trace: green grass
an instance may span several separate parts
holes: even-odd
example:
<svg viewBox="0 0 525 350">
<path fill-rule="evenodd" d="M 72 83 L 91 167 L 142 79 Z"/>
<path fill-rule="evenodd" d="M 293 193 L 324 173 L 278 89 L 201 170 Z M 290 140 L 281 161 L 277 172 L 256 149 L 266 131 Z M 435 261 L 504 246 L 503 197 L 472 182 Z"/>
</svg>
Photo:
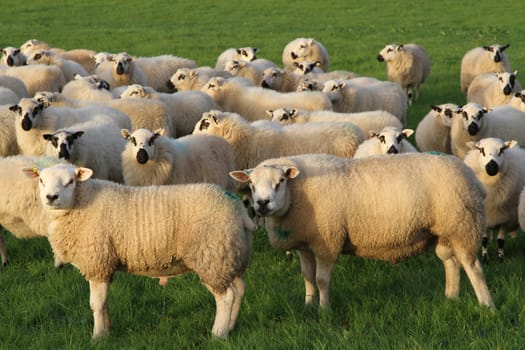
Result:
<svg viewBox="0 0 525 350">
<path fill-rule="evenodd" d="M 334 272 L 331 291 L 332 312 L 319 314 L 316 308 L 304 308 L 304 289 L 297 256 L 290 258 L 271 247 L 264 235 L 256 234 L 253 258 L 246 275 L 247 290 L 236 329 L 227 341 L 214 340 L 210 335 L 215 310 L 213 298 L 193 274 L 172 279 L 167 287 L 159 287 L 156 280 L 117 273 L 110 290 L 109 305 L 112 327 L 110 335 L 96 342 L 91 341 L 92 324 L 88 284 L 73 266 L 55 270 L 49 245 L 45 239 L 19 240 L 7 235 L 10 265 L 0 271 L 0 349 L 60 348 L 81 349 L 159 349 L 166 348 L 243 349 L 250 348 L 295 349 L 354 349 L 521 349 L 525 343 L 525 253 L 525 239 L 521 231 L 518 237 L 507 241 L 507 260 L 501 264 L 492 261 L 485 269 L 487 281 L 497 307 L 496 312 L 479 306 L 464 274 L 459 300 L 447 300 L 444 296 L 444 271 L 432 251 L 393 266 L 389 263 L 342 256 Z M 520 70 L 525 58 L 524 41 L 525 36 L 520 3 L 511 0 L 470 2 L 452 1 L 332 1 L 245 1 L 241 2 L 193 1 L 67 1 L 11 2 L 2 6 L 2 24 L 0 28 L 0 46 L 18 46 L 30 38 L 37 38 L 66 49 L 89 48 L 98 51 L 125 51 L 137 55 L 175 54 L 196 60 L 199 65 L 214 65 L 216 57 L 226 48 L 251 45 L 260 48 L 260 56 L 280 63 L 282 48 L 296 37 L 314 37 L 324 44 L 330 55 L 332 69 L 347 69 L 363 75 L 386 79 L 385 66 L 374 58 L 385 44 L 415 42 L 426 48 L 433 61 L 432 73 L 422 88 L 421 98 L 409 109 L 408 126 L 414 128 L 432 105 L 448 102 L 465 103 L 465 98 L 459 88 L 459 67 L 463 53 L 476 46 L 495 43 L 511 43 L 507 51 L 513 68 Z"/>
</svg>

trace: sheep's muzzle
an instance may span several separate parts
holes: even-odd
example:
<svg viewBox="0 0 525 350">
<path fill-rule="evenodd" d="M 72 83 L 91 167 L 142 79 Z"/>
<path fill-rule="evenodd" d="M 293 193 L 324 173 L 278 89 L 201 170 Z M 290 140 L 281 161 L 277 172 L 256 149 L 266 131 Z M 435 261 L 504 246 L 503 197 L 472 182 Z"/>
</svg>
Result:
<svg viewBox="0 0 525 350">
<path fill-rule="evenodd" d="M 497 163 L 493 160 L 492 160 L 486 164 L 485 169 L 488 175 L 490 176 L 494 176 L 498 173 L 499 169 L 499 167 Z"/>
<path fill-rule="evenodd" d="M 137 153 L 136 156 L 137 162 L 141 164 L 145 164 L 149 159 L 148 154 L 144 149 L 140 149 Z"/>
</svg>

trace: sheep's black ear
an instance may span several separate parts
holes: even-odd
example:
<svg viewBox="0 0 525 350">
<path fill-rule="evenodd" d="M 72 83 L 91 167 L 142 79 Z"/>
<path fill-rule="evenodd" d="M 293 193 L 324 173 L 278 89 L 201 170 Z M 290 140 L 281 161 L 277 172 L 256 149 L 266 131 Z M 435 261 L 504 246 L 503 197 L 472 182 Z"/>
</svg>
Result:
<svg viewBox="0 0 525 350">
<path fill-rule="evenodd" d="M 433 110 L 439 113 L 442 111 L 442 108 L 438 106 L 433 105 L 431 106 L 432 110 Z"/>
<path fill-rule="evenodd" d="M 76 132 L 71 135 L 73 140 L 78 138 L 82 136 L 85 133 L 82 131 L 78 131 Z"/>
<path fill-rule="evenodd" d="M 292 118 L 296 117 L 297 111 L 297 109 L 291 109 L 290 111 L 289 109 L 289 114 L 291 118 Z"/>
<path fill-rule="evenodd" d="M 45 140 L 50 141 L 53 139 L 53 134 L 44 134 L 42 135 Z"/>
<path fill-rule="evenodd" d="M 501 47 L 500 48 L 501 53 L 502 52 L 510 46 L 510 44 L 507 44 L 505 45 Z"/>
<path fill-rule="evenodd" d="M 122 135 L 124 139 L 128 140 L 131 135 L 130 131 L 127 129 L 121 129 L 121 135 Z"/>
<path fill-rule="evenodd" d="M 17 105 L 13 105 L 9 107 L 9 111 L 10 109 L 11 111 L 21 113 L 21 107 Z"/>
<path fill-rule="evenodd" d="M 492 52 L 493 51 L 492 47 L 488 46 L 483 46 L 483 49 L 487 51 Z"/>
</svg>

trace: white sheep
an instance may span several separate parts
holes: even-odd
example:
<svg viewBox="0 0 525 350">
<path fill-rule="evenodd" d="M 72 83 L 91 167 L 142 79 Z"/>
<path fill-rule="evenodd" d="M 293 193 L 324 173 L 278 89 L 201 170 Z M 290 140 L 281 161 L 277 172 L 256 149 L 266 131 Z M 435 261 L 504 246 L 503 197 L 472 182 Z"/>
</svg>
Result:
<svg viewBox="0 0 525 350">
<path fill-rule="evenodd" d="M 293 72 L 301 75 L 305 75 L 309 78 L 315 80 L 321 80 L 323 81 L 335 79 L 341 79 L 346 80 L 353 79 L 359 77 L 359 75 L 353 72 L 344 70 L 338 70 L 330 71 L 326 72 L 319 68 L 319 61 L 313 62 L 307 60 L 302 62 L 295 62 L 294 65 L 296 67 Z"/>
<path fill-rule="evenodd" d="M 299 92 L 308 91 L 322 91 L 324 86 L 325 81 L 312 79 L 308 77 L 306 77 L 301 81 L 299 83 L 295 91 Z"/>
<path fill-rule="evenodd" d="M 450 154 L 452 153 L 450 143 L 450 132 L 452 121 L 454 114 L 459 107 L 458 105 L 451 103 L 444 103 L 446 104 L 434 105 L 432 106 L 430 111 L 420 120 L 415 131 L 415 140 L 419 150 L 422 152 L 433 151 Z"/>
<path fill-rule="evenodd" d="M 118 54 L 110 56 L 108 61 L 103 62 L 95 68 L 95 74 L 104 80 L 108 82 L 111 88 L 125 85 L 136 84 L 147 85 L 148 81 L 145 73 L 140 66 L 136 62 L 136 58 L 131 57 L 126 51 Z"/>
<path fill-rule="evenodd" d="M 293 92 L 297 90 L 301 82 L 303 82 L 306 78 L 302 75 L 295 73 L 291 71 L 274 67 L 269 67 L 263 71 L 261 83 L 261 87 L 272 89 L 281 92 Z"/>
<path fill-rule="evenodd" d="M 61 93 L 66 98 L 79 101 L 104 102 L 112 100 L 114 97 L 110 89 L 109 83 L 96 75 L 83 76 L 79 75 L 75 75 L 73 80 L 69 81 L 64 86 Z"/>
<path fill-rule="evenodd" d="M 510 99 L 508 103 L 508 105 L 509 105 L 520 111 L 525 113 L 525 89 L 521 91 L 515 92 Z"/>
<path fill-rule="evenodd" d="M 413 147 L 407 139 L 415 132 L 411 129 L 404 129 L 402 130 L 398 128 L 387 126 L 378 132 L 373 130 L 369 132 L 370 138 L 362 142 L 357 149 L 354 155 L 354 158 L 363 158 L 378 155 L 390 155 L 402 153 L 417 152 L 414 146 Z"/>
<path fill-rule="evenodd" d="M 5 157 L 19 154 L 20 150 L 17 142 L 15 125 L 16 119 L 16 114 L 8 108 L 10 106 L 0 105 L 0 156 Z"/>
<path fill-rule="evenodd" d="M 52 65 L 60 68 L 63 74 L 66 81 L 70 81 L 74 79 L 76 74 L 83 76 L 89 75 L 88 71 L 80 64 L 76 61 L 70 60 L 65 59 L 59 55 L 47 50 L 37 50 L 27 57 L 27 64 L 37 64 Z"/>
<path fill-rule="evenodd" d="M 175 139 L 166 137 L 162 128 L 154 131 L 147 129 L 138 129 L 132 133 L 126 129 L 121 129 L 121 136 L 127 141 L 125 147 L 121 153 L 124 177 L 124 182 L 128 185 L 139 186 L 177 184 L 205 182 L 218 184 L 231 192 L 237 188 L 228 174 L 235 167 L 233 150 L 227 141 L 221 137 L 209 135 L 190 135 Z"/>
<path fill-rule="evenodd" d="M 467 102 L 475 102 L 486 107 L 491 107 L 500 105 L 504 105 L 509 103 L 513 93 L 518 92 L 522 89 L 521 84 L 516 80 L 517 70 L 511 73 L 507 72 L 497 73 L 485 73 L 477 75 L 472 81 L 467 91 Z"/>
<path fill-rule="evenodd" d="M 419 95 L 419 89 L 421 84 L 427 80 L 431 70 L 431 62 L 427 53 L 423 47 L 419 45 L 411 43 L 411 44 L 398 45 L 394 44 L 386 45 L 378 54 L 377 59 L 381 62 L 386 62 L 387 76 L 388 80 L 399 84 L 404 90 L 407 95 L 408 102 L 411 103 L 412 98 L 417 99 Z"/>
<path fill-rule="evenodd" d="M 334 112 L 349 113 L 376 110 L 384 110 L 398 117 L 402 124 L 406 126 L 407 97 L 400 86 L 396 83 L 383 81 L 373 82 L 369 82 L 365 84 L 359 82 L 359 78 L 349 80 L 329 80 L 325 82 L 322 90 L 329 98 L 332 103 Z"/>
<path fill-rule="evenodd" d="M 24 65 L 27 63 L 26 58 L 26 56 L 21 52 L 19 48 L 11 47 L 5 47 L 1 49 L 2 55 L 1 59 L 0 60 L 0 65 L 7 66 L 19 66 Z"/>
<path fill-rule="evenodd" d="M 250 231 L 255 227 L 240 200 L 214 184 L 196 184 L 169 186 L 152 186 L 142 187 L 126 186 L 103 180 L 91 179 L 92 171 L 88 168 L 78 168 L 69 164 L 52 166 L 43 170 L 27 169 L 25 174 L 38 178 L 40 200 L 50 219 L 47 237 L 55 254 L 67 262 L 71 262 L 90 283 L 90 304 L 94 317 L 93 338 L 98 338 L 109 331 L 110 322 L 107 307 L 109 286 L 117 269 L 128 273 L 153 277 L 170 277 L 193 271 L 216 300 L 216 315 L 212 330 L 214 336 L 226 338 L 235 325 L 245 290 L 242 276 L 250 259 L 253 238 Z"/>
<path fill-rule="evenodd" d="M 272 119 L 274 121 L 284 125 L 314 122 L 349 122 L 354 124 L 360 128 L 364 137 L 368 139 L 370 130 L 380 130 L 387 126 L 391 126 L 400 129 L 403 127 L 399 119 L 391 113 L 382 110 L 351 113 L 341 113 L 330 111 L 309 111 L 285 108 L 281 108 L 274 110 L 268 110 L 267 112 Z"/>
<path fill-rule="evenodd" d="M 488 109 L 472 102 L 470 102 L 458 109 L 454 115 L 452 122 L 450 133 L 451 141 L 451 150 L 453 154 L 462 159 L 464 158 L 469 149 L 467 145 L 467 141 L 477 141 L 483 138 L 492 137 L 496 137 L 505 140 L 515 140 L 521 145 L 525 145 L 525 120 L 523 113 L 508 105 L 495 107 L 491 109 Z"/>
<path fill-rule="evenodd" d="M 206 66 L 192 69 L 186 68 L 179 68 L 170 78 L 167 83 L 168 88 L 173 91 L 200 90 L 211 78 L 215 77 L 232 78 L 231 74 L 223 70 L 217 70 Z"/>
<path fill-rule="evenodd" d="M 222 78 L 213 78 L 200 90 L 213 97 L 216 102 L 223 111 L 238 113 L 248 120 L 253 121 L 261 119 L 267 119 L 266 110 L 286 107 L 309 110 L 332 110 L 332 105 L 327 95 L 321 92 L 299 92 L 281 93 L 273 90 L 252 86 L 247 86 L 234 79 L 226 80 Z"/>
<path fill-rule="evenodd" d="M 484 138 L 476 142 L 468 142 L 469 151 L 466 155 L 464 161 L 474 172 L 485 188 L 487 193 L 484 203 L 487 227 L 491 229 L 497 229 L 498 255 L 499 260 L 504 260 L 504 247 L 505 239 L 508 233 L 519 228 L 518 209 L 520 194 L 525 184 L 525 150 L 517 146 L 517 141 L 504 141 L 499 138 Z M 486 231 L 482 241 L 482 256 L 483 260 L 488 260 L 488 236 Z"/>
<path fill-rule="evenodd" d="M 10 105 L 18 103 L 20 99 L 16 93 L 10 89 L 2 86 L 0 86 L 0 105 Z"/>
<path fill-rule="evenodd" d="M 48 142 L 45 150 L 44 155 L 59 159 L 63 159 L 78 166 L 88 167 L 94 171 L 94 177 L 122 183 L 124 182 L 121 155 L 125 148 L 126 142 L 122 138 L 120 134 L 120 128 L 113 124 L 100 122 L 98 119 L 73 125 L 41 136 Z"/>
<path fill-rule="evenodd" d="M 217 59 L 215 67 L 216 70 L 223 71 L 225 67 L 226 62 L 232 60 L 252 61 L 256 59 L 256 55 L 259 49 L 252 47 L 242 47 L 240 48 L 231 48 L 227 49 L 220 54 Z"/>
<path fill-rule="evenodd" d="M 176 73 L 179 68 L 197 68 L 195 61 L 186 58 L 170 55 L 160 55 L 162 56 L 144 57 L 139 57 L 135 59 L 135 63 L 143 72 L 146 78 L 144 85 L 149 86 L 160 92 L 170 92 L 170 90 L 166 83 L 168 79 Z M 137 81 L 136 83 L 141 83 Z"/>
<path fill-rule="evenodd" d="M 175 126 L 176 136 L 179 137 L 191 134 L 197 121 L 201 118 L 202 114 L 211 110 L 214 110 L 219 108 L 211 96 L 201 91 L 181 91 L 173 94 L 157 92 L 149 87 L 144 87 L 138 84 L 134 84 L 129 86 L 121 93 L 120 97 L 125 99 L 128 98 L 142 98 L 158 100 L 162 101 L 168 107 L 172 119 L 171 124 Z"/>
<path fill-rule="evenodd" d="M 471 82 L 478 74 L 493 72 L 510 72 L 511 70 L 509 61 L 507 55 L 503 52 L 510 46 L 509 44 L 505 45 L 494 44 L 489 46 L 477 47 L 470 50 L 464 55 L 461 62 L 460 77 L 461 90 L 466 93 Z"/>
<path fill-rule="evenodd" d="M 27 96 L 29 97 L 34 96 L 35 93 L 39 91 L 61 91 L 66 83 L 65 77 L 60 69 L 56 66 L 38 65 L 23 65 L 25 66 L 5 67 L 0 67 L 0 75 L 4 75 L 16 78 L 20 80 L 25 84 L 27 91 Z"/>
<path fill-rule="evenodd" d="M 307 60 L 313 62 L 319 62 L 319 66 L 324 72 L 328 71 L 329 61 L 329 56 L 325 47 L 318 41 L 313 38 L 296 38 L 287 44 L 283 49 L 282 56 L 283 68 L 290 70 L 295 70 L 294 62 L 302 62 Z"/>
<path fill-rule="evenodd" d="M 252 81 L 255 86 L 260 86 L 264 78 L 263 74 L 265 70 L 269 68 L 273 68 L 278 69 L 277 65 L 271 61 L 264 59 L 257 59 L 252 61 L 232 60 L 225 63 L 224 71 L 225 71 L 233 76 L 246 78 Z"/>
<path fill-rule="evenodd" d="M 24 82 L 20 79 L 13 77 L 5 75 L 0 75 L 0 86 L 2 86 L 8 88 L 14 92 L 16 93 L 16 95 L 20 98 L 29 97 L 28 91 L 26 86 Z"/>
<path fill-rule="evenodd" d="M 267 158 L 310 153 L 327 153 L 347 157 L 352 157 L 363 138 L 361 130 L 351 123 L 321 123 L 301 124 L 284 126 L 268 121 L 251 124 L 236 113 L 212 111 L 204 114 L 202 118 L 196 125 L 193 133 L 204 133 L 224 137 L 233 148 L 235 156 L 235 163 L 236 169 L 242 169 L 254 166 Z"/>
<path fill-rule="evenodd" d="M 320 308 L 329 308 L 329 286 L 333 269 L 340 254 L 350 254 L 367 258 L 381 259 L 395 263 L 402 259 L 421 253 L 430 246 L 435 246 L 435 251 L 445 268 L 445 295 L 449 298 L 458 298 L 460 285 L 460 267 L 465 270 L 480 304 L 494 307 L 477 254 L 481 237 L 486 228 L 483 201 L 485 194 L 482 186 L 468 167 L 455 157 L 412 153 L 391 157 L 373 157 L 361 159 L 344 159 L 327 155 L 307 155 L 266 160 L 254 168 L 230 173 L 234 178 L 243 183 L 249 182 L 256 215 L 264 217 L 264 226 L 271 244 L 278 249 L 298 251 L 305 284 L 305 304 L 313 303 L 318 287 Z"/>
</svg>

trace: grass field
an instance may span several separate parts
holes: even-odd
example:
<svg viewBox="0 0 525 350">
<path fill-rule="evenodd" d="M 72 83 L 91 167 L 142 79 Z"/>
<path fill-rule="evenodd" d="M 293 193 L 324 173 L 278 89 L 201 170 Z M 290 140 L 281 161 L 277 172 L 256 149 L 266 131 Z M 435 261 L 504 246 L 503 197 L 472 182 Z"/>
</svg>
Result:
<svg viewBox="0 0 525 350">
<path fill-rule="evenodd" d="M 486 279 L 497 307 L 495 311 L 480 307 L 464 274 L 459 300 L 447 300 L 444 296 L 444 272 L 441 264 L 432 252 L 395 264 L 345 256 L 341 258 L 332 278 L 331 298 L 332 312 L 319 314 L 316 308 L 304 308 L 304 289 L 297 257 L 289 258 L 271 247 L 263 234 L 256 234 L 252 261 L 246 274 L 247 290 L 236 328 L 227 341 L 213 339 L 210 334 L 215 310 L 213 298 L 193 274 L 172 279 L 167 287 L 160 287 L 155 279 L 117 274 L 110 290 L 109 307 L 112 326 L 110 335 L 96 342 L 91 342 L 92 323 L 88 284 L 74 267 L 54 269 L 51 251 L 46 239 L 18 240 L 7 234 L 10 264 L 0 272 L 0 349 L 173 349 L 192 348 L 215 349 L 342 349 L 521 349 L 525 343 L 525 239 L 521 230 L 518 237 L 507 241 L 507 260 L 499 265 L 494 258 L 485 269 Z M 228 47 L 254 46 L 260 49 L 260 56 L 280 63 L 283 46 L 296 37 L 314 37 L 325 45 L 330 55 L 332 69 L 347 69 L 363 75 L 386 79 L 385 66 L 376 60 L 377 53 L 385 44 L 415 42 L 425 47 L 433 62 L 432 73 L 421 89 L 421 98 L 409 109 L 408 126 L 414 128 L 432 105 L 450 102 L 462 104 L 466 101 L 459 88 L 459 68 L 462 55 L 474 46 L 511 43 L 507 51 L 513 68 L 519 71 L 525 63 L 525 30 L 521 17 L 522 5 L 515 1 L 448 1 L 270 1 L 219 2 L 207 0 L 193 1 L 51 1 L 34 0 L 29 3 L 13 2 L 2 5 L 2 24 L 0 28 L 0 46 L 18 46 L 30 38 L 37 38 L 66 49 L 81 48 L 114 52 L 125 51 L 137 55 L 175 54 L 196 60 L 199 65 L 214 65 L 217 56 Z"/>
</svg>

